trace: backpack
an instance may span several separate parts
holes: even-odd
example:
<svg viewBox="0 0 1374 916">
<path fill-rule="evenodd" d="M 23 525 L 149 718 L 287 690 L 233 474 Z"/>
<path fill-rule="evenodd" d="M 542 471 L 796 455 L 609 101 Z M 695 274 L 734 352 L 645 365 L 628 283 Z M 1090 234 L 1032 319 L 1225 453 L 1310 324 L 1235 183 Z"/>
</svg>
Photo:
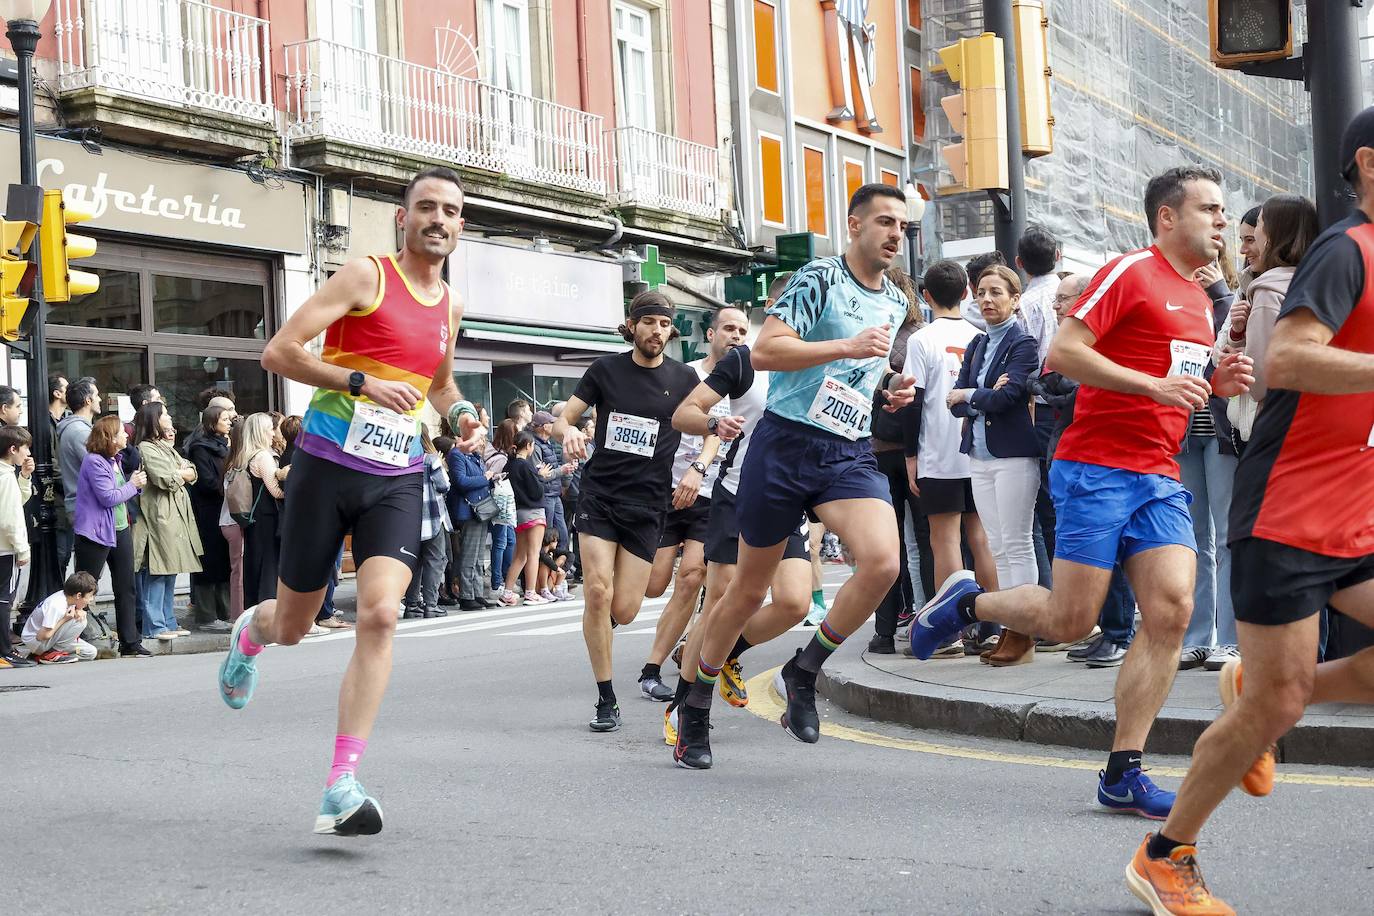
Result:
<svg viewBox="0 0 1374 916">
<path fill-rule="evenodd" d="M 117 636 L 111 629 L 105 616 L 104 612 L 90 608 L 87 612 L 87 621 L 81 637 L 85 641 L 96 648 L 98 658 L 112 658 L 116 657 L 119 644 Z"/>
<path fill-rule="evenodd" d="M 230 468 L 226 473 L 224 479 L 225 500 L 229 514 L 242 528 L 250 526 L 255 522 L 254 515 L 262 492 L 261 488 L 254 497 L 249 470 L 245 468 Z"/>
</svg>

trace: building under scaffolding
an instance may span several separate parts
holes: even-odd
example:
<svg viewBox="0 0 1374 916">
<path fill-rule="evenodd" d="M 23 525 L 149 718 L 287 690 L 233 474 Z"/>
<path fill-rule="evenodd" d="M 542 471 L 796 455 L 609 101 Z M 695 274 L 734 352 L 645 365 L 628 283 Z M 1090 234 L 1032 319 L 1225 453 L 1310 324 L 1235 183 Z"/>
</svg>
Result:
<svg viewBox="0 0 1374 916">
<path fill-rule="evenodd" d="M 1149 243 L 1141 200 L 1150 175 L 1174 164 L 1203 164 L 1221 169 L 1228 211 L 1236 217 L 1274 192 L 1311 193 L 1309 102 L 1300 83 L 1255 77 L 1213 68 L 1208 59 L 1205 0 L 1044 0 L 1050 24 L 1049 45 L 1055 148 L 1052 154 L 1027 163 L 1028 220 L 1048 226 L 1063 242 L 1067 264 L 1081 269 L 1095 267 L 1114 254 Z M 982 0 L 925 0 L 921 35 L 926 62 L 923 95 L 928 136 L 918 154 L 917 169 L 927 187 L 951 182 L 938 150 L 952 135 L 938 99 L 954 91 L 942 74 L 930 74 L 939 48 L 984 31 Z M 961 257 L 992 248 L 992 210 L 985 194 L 942 197 L 926 227 L 937 235 L 927 250 Z M 1008 87 L 1008 111 L 1016 112 L 1015 89 Z M 1304 17 L 1298 11 L 1294 25 L 1301 30 Z"/>
</svg>

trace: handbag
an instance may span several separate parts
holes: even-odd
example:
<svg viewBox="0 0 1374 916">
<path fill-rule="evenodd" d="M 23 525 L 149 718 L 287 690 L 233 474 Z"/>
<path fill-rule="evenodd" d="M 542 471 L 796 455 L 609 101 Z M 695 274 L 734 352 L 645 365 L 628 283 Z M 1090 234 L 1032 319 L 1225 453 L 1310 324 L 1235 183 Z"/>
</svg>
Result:
<svg viewBox="0 0 1374 916">
<path fill-rule="evenodd" d="M 475 504 L 471 499 L 465 498 L 478 520 L 489 523 L 499 513 L 499 507 L 494 497 L 490 492 Z"/>
</svg>

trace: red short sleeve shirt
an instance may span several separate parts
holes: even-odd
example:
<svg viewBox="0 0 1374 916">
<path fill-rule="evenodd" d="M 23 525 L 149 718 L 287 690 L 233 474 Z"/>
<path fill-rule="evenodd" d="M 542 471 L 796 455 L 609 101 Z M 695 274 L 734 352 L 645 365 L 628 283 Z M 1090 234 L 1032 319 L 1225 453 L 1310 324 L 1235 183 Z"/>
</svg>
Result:
<svg viewBox="0 0 1374 916">
<path fill-rule="evenodd" d="M 1211 299 L 1196 281 L 1181 276 L 1155 246 L 1116 257 L 1096 274 L 1070 314 L 1091 329 L 1097 339 L 1094 349 L 1116 364 L 1158 377 L 1180 374 L 1204 375 L 1214 339 Z M 1133 395 L 1082 385 L 1077 396 L 1074 419 L 1061 438 L 1055 458 L 1138 472 L 1180 478 L 1174 457 L 1180 449 L 1191 413 L 1184 407 L 1166 407 L 1143 395 Z"/>
</svg>

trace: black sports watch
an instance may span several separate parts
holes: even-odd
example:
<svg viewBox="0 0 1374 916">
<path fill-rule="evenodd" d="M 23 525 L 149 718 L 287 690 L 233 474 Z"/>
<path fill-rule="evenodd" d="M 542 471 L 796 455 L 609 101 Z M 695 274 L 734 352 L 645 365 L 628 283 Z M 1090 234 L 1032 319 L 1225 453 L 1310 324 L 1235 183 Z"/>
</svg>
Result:
<svg viewBox="0 0 1374 916">
<path fill-rule="evenodd" d="M 719 417 L 713 415 L 708 417 L 706 427 L 709 434 L 715 434 L 719 423 Z"/>
<path fill-rule="evenodd" d="M 348 390 L 350 395 L 354 397 L 361 397 L 362 387 L 365 382 L 366 378 L 365 374 L 360 371 L 353 371 L 348 377 Z"/>
<path fill-rule="evenodd" d="M 694 461 L 689 466 L 691 469 L 695 470 L 704 477 L 706 473 L 706 467 L 701 461 Z"/>
</svg>

